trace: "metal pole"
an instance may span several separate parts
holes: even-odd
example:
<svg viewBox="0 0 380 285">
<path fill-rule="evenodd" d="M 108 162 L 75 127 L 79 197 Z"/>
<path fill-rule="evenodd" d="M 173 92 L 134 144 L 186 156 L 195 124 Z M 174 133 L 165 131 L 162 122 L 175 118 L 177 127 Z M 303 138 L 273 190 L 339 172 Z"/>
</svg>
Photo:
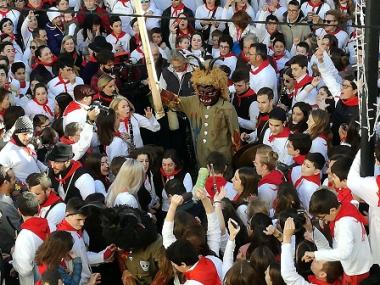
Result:
<svg viewBox="0 0 380 285">
<path fill-rule="evenodd" d="M 362 176 L 372 176 L 374 171 L 374 151 L 375 135 L 369 141 L 368 136 L 373 132 L 376 113 L 376 104 L 378 93 L 377 81 L 378 79 L 378 65 L 379 43 L 379 30 L 375 29 L 365 28 L 365 58 L 366 76 L 367 82 L 366 82 L 368 89 L 368 97 L 362 99 L 361 118 L 362 116 L 361 129 L 361 167 L 360 171 Z M 379 14 L 380 8 L 380 0 L 367 0 L 366 6 L 365 25 L 380 25 L 380 20 Z M 373 119 L 369 120 L 369 126 L 367 119 L 368 116 Z"/>
</svg>

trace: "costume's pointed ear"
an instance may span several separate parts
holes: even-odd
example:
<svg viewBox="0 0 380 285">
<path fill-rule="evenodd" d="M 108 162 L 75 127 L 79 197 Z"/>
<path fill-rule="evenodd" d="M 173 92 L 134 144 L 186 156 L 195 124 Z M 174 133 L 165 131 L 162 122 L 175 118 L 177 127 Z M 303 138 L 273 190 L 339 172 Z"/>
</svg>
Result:
<svg viewBox="0 0 380 285">
<path fill-rule="evenodd" d="M 192 54 L 190 54 L 185 57 L 187 58 L 193 58 L 197 60 L 199 67 L 201 70 L 205 70 L 206 69 L 204 65 L 199 58 Z"/>
<path fill-rule="evenodd" d="M 209 70 L 212 70 L 216 61 L 220 59 L 222 59 L 222 57 L 218 57 L 213 59 L 210 61 L 209 68 Z"/>
</svg>

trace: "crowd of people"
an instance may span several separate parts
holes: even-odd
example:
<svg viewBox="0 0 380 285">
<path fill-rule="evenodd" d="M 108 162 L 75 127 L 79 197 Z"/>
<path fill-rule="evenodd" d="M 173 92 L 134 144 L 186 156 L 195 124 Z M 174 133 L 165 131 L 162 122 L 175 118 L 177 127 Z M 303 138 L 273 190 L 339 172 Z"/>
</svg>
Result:
<svg viewBox="0 0 380 285">
<path fill-rule="evenodd" d="M 361 163 L 371 163 L 372 159 L 361 161 L 358 86 L 356 65 L 361 52 L 356 45 L 359 32 L 355 27 L 356 0 L 140 0 L 153 58 L 145 54 L 134 0 L 0 0 L 0 283 L 8 285 L 106 284 L 118 285 L 174 284 L 277 285 L 329 284 L 338 285 L 380 284 L 380 176 L 360 177 Z M 158 79 L 165 116 L 153 109 L 157 102 L 150 92 L 154 79 L 148 76 L 147 64 L 152 63 Z M 375 164 L 380 166 L 380 144 L 375 147 Z"/>
</svg>

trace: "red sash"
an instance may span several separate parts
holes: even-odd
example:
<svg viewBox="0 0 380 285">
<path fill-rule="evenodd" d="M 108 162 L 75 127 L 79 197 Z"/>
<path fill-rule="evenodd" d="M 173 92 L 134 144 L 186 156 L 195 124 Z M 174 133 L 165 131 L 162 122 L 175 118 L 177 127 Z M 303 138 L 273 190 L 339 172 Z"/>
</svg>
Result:
<svg viewBox="0 0 380 285">
<path fill-rule="evenodd" d="M 75 101 L 71 101 L 68 105 L 64 111 L 63 116 L 66 116 L 73 111 L 80 109 L 81 109 L 81 105 L 77 102 Z"/>
<path fill-rule="evenodd" d="M 71 177 L 78 169 L 82 167 L 81 163 L 79 161 L 71 160 L 71 163 L 69 171 L 67 173 L 64 178 L 58 179 L 60 178 L 54 178 L 61 184 L 65 184 L 67 179 L 71 178 Z"/>
<path fill-rule="evenodd" d="M 45 101 L 45 103 L 39 103 L 34 97 L 33 101 L 38 105 L 42 107 L 44 111 L 52 116 L 54 116 L 54 115 L 51 109 L 48 105 L 48 100 Z"/>
<path fill-rule="evenodd" d="M 294 182 L 294 187 L 297 188 L 298 188 L 298 187 L 301 183 L 304 178 L 306 180 L 312 182 L 318 185 L 319 186 L 321 185 L 320 176 L 320 174 L 315 174 L 317 175 L 307 176 L 302 176 L 296 180 L 295 184 Z"/>
<path fill-rule="evenodd" d="M 43 218 L 37 217 L 31 217 L 21 224 L 21 229 L 26 229 L 31 231 L 39 237 L 43 241 L 47 238 L 50 233 L 50 229 L 47 220 Z"/>
<path fill-rule="evenodd" d="M 353 197 L 350 189 L 346 187 L 344 188 L 335 188 L 335 189 L 337 193 L 337 197 L 339 202 L 342 203 L 350 203 L 353 199 Z"/>
<path fill-rule="evenodd" d="M 260 65 L 259 67 L 253 70 L 251 68 L 250 72 L 254 75 L 256 75 L 260 72 L 270 64 L 268 60 L 264 60 Z"/>
<path fill-rule="evenodd" d="M 83 237 L 83 230 L 79 230 L 79 231 L 74 228 L 64 219 L 61 223 L 57 225 L 57 231 L 70 231 L 75 232 L 77 233 L 79 237 Z"/>
<path fill-rule="evenodd" d="M 221 281 L 220 280 L 214 264 L 211 260 L 202 256 L 199 260 L 198 262 L 193 269 L 184 273 L 186 280 L 192 280 L 197 281 L 202 284 L 205 285 L 221 285 Z"/>
<path fill-rule="evenodd" d="M 329 226 L 332 238 L 333 236 L 334 238 L 334 233 L 335 223 L 344 217 L 350 217 L 354 218 L 357 222 L 361 223 L 362 227 L 362 235 L 364 239 L 365 234 L 366 234 L 364 226 L 367 222 L 364 217 L 355 206 L 350 203 L 342 203 L 336 217 L 334 221 L 330 222 Z"/>
<path fill-rule="evenodd" d="M 117 44 L 122 37 L 125 36 L 126 32 L 123 32 L 123 31 L 118 35 L 117 36 L 114 32 L 110 33 L 116 38 L 116 40 L 115 44 Z"/>
<path fill-rule="evenodd" d="M 297 82 L 295 83 L 293 95 L 296 97 L 297 96 L 300 89 L 301 89 L 312 82 L 313 78 L 314 77 L 312 77 L 307 74 L 306 74 L 304 78 L 299 82 Z"/>
<path fill-rule="evenodd" d="M 235 97 L 237 102 L 238 107 L 240 107 L 241 101 L 241 99 L 246 98 L 253 96 L 257 95 L 256 94 L 250 87 L 245 93 L 238 95 L 240 94 L 235 93 Z"/>
<path fill-rule="evenodd" d="M 41 209 L 42 208 L 50 206 L 59 202 L 63 202 L 63 201 L 58 195 L 53 192 L 50 192 L 50 193 L 47 199 L 44 203 L 40 204 Z"/>
<path fill-rule="evenodd" d="M 275 185 L 277 186 L 284 182 L 285 179 L 284 178 L 283 173 L 278 170 L 274 170 L 269 173 L 261 178 L 261 179 L 258 183 L 258 187 L 262 186 L 260 185 L 269 184 Z"/>
<path fill-rule="evenodd" d="M 341 99 L 342 103 L 346 106 L 352 107 L 360 105 L 359 104 L 359 100 L 357 96 L 354 96 L 354 97 L 347 99 Z"/>
<path fill-rule="evenodd" d="M 279 138 L 286 138 L 290 135 L 290 131 L 286 126 L 280 133 L 275 135 L 273 134 L 270 135 L 268 139 L 270 141 L 268 142 L 273 142 L 274 139 Z"/>
</svg>

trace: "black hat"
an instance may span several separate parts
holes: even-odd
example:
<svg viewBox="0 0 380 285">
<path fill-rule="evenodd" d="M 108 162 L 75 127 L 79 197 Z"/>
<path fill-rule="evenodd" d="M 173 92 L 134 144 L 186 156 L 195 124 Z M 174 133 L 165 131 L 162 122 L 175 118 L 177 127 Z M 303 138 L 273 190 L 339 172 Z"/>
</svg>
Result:
<svg viewBox="0 0 380 285">
<path fill-rule="evenodd" d="M 33 133 L 34 131 L 33 124 L 29 117 L 25 116 L 20 116 L 16 121 L 14 125 L 14 134 L 25 133 Z"/>
<path fill-rule="evenodd" d="M 58 162 L 64 162 L 72 159 L 74 155 L 72 150 L 72 146 L 70 145 L 65 144 L 61 143 L 57 143 L 52 150 L 48 153 L 47 158 L 48 160 Z"/>
<path fill-rule="evenodd" d="M 106 39 L 102 36 L 96 36 L 92 42 L 88 45 L 89 48 L 95 52 L 99 52 L 102 50 L 108 50 L 112 51 L 113 49 L 113 45 L 106 41 Z"/>
</svg>

